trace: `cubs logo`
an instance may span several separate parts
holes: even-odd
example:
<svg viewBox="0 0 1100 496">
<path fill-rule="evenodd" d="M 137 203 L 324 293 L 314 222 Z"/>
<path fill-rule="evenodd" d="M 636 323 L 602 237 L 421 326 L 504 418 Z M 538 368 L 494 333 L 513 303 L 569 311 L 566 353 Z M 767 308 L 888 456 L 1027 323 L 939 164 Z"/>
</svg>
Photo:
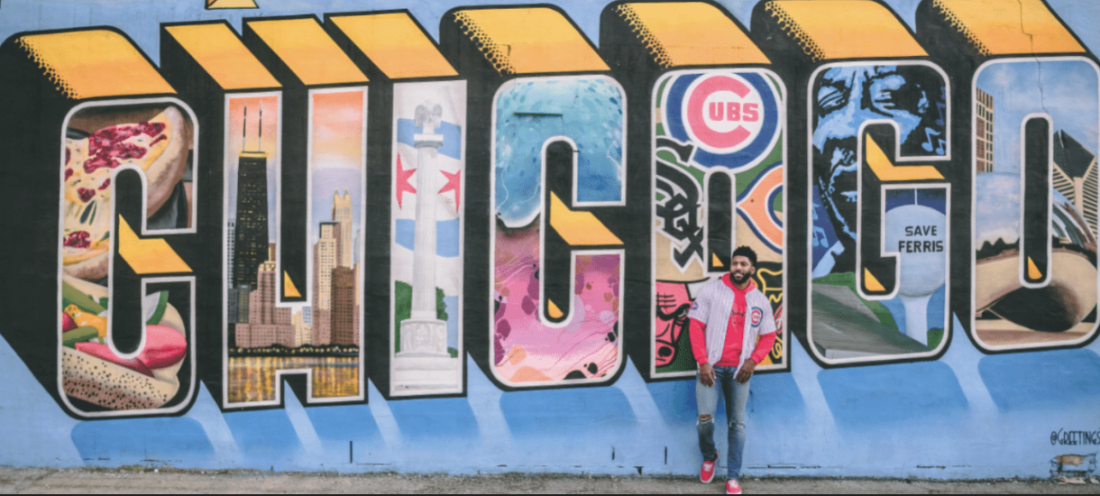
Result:
<svg viewBox="0 0 1100 496">
<path fill-rule="evenodd" d="M 696 146 L 693 161 L 705 166 L 723 166 L 736 170 L 757 164 L 774 144 L 780 133 L 779 95 L 764 73 L 757 71 L 740 71 L 736 72 L 682 74 L 675 78 L 668 93 L 665 109 L 665 117 L 671 136 Z"/>
<path fill-rule="evenodd" d="M 760 324 L 762 317 L 762 313 L 760 309 L 753 309 L 751 316 L 751 322 L 754 327 Z"/>
</svg>

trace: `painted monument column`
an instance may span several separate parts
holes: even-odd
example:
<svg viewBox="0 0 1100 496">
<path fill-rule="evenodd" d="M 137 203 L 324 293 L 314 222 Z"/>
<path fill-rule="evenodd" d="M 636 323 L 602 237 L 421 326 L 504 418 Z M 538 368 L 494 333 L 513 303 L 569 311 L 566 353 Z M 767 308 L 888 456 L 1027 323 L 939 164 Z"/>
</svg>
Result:
<svg viewBox="0 0 1100 496">
<path fill-rule="evenodd" d="M 368 138 L 373 182 L 367 196 L 372 214 L 365 227 L 371 234 L 362 244 L 370 261 L 364 298 L 368 309 L 387 309 L 386 325 L 372 328 L 380 346 L 371 346 L 371 379 L 385 398 L 464 393 L 465 368 L 462 319 L 464 259 L 462 243 L 464 228 L 463 186 L 465 177 L 466 84 L 439 51 L 433 40 L 407 11 L 326 15 L 326 30 L 370 79 L 372 106 Z"/>
<path fill-rule="evenodd" d="M 417 183 L 416 218 L 413 265 L 414 283 L 412 289 L 411 318 L 401 323 L 401 351 L 397 356 L 422 355 L 448 357 L 446 323 L 436 318 L 435 277 L 435 256 L 437 236 L 436 216 L 437 196 L 435 192 L 438 149 L 443 146 L 443 135 L 435 133 L 442 115 L 442 107 L 437 104 L 430 110 L 426 104 L 416 107 L 415 120 L 417 127 L 423 126 L 423 133 L 414 135 L 414 145 L 417 150 Z"/>
</svg>

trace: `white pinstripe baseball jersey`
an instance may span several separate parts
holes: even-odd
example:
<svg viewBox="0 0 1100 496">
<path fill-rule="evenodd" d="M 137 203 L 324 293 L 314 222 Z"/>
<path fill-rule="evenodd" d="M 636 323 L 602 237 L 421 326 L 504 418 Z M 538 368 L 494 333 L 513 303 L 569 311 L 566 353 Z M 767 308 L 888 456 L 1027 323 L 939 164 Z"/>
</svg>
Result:
<svg viewBox="0 0 1100 496">
<path fill-rule="evenodd" d="M 721 360 L 725 342 L 728 323 L 734 306 L 735 292 L 719 278 L 703 287 L 688 314 L 689 318 L 699 320 L 705 324 L 706 345 L 708 362 L 714 364 Z M 773 333 L 776 329 L 772 310 L 768 299 L 756 286 L 754 281 L 751 289 L 746 295 L 746 312 L 740 363 L 744 363 L 754 350 L 759 335 Z"/>
</svg>

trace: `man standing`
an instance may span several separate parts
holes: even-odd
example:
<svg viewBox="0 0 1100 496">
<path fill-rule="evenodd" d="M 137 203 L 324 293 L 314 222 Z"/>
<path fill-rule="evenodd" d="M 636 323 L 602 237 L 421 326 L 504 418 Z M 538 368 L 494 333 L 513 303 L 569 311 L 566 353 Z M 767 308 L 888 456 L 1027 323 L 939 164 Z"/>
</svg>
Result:
<svg viewBox="0 0 1100 496">
<path fill-rule="evenodd" d="M 766 356 L 774 344 L 776 328 L 769 300 L 757 288 L 751 277 L 755 273 L 756 253 L 750 248 L 741 245 L 732 253 L 730 264 L 730 273 L 707 285 L 700 292 L 688 314 L 693 355 L 698 363 L 698 382 L 696 386 L 699 443 L 704 459 L 700 475 L 704 483 L 712 482 L 718 455 L 713 439 L 714 421 L 719 394 L 716 383 L 720 385 L 724 397 L 729 424 L 727 494 L 742 494 L 739 478 L 745 441 L 745 410 L 749 395 L 749 381 L 757 364 Z"/>
</svg>

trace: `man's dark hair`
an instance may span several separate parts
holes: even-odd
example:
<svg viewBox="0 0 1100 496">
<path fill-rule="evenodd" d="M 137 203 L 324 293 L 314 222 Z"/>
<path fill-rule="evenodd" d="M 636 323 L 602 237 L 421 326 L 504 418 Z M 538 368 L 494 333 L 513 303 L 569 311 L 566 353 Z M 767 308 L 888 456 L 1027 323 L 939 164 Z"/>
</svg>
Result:
<svg viewBox="0 0 1100 496">
<path fill-rule="evenodd" d="M 733 258 L 739 256 L 747 257 L 750 261 L 752 266 L 755 268 L 757 261 L 757 257 L 756 253 L 752 249 L 747 246 L 740 246 L 734 250 L 731 256 L 731 264 Z"/>
</svg>

